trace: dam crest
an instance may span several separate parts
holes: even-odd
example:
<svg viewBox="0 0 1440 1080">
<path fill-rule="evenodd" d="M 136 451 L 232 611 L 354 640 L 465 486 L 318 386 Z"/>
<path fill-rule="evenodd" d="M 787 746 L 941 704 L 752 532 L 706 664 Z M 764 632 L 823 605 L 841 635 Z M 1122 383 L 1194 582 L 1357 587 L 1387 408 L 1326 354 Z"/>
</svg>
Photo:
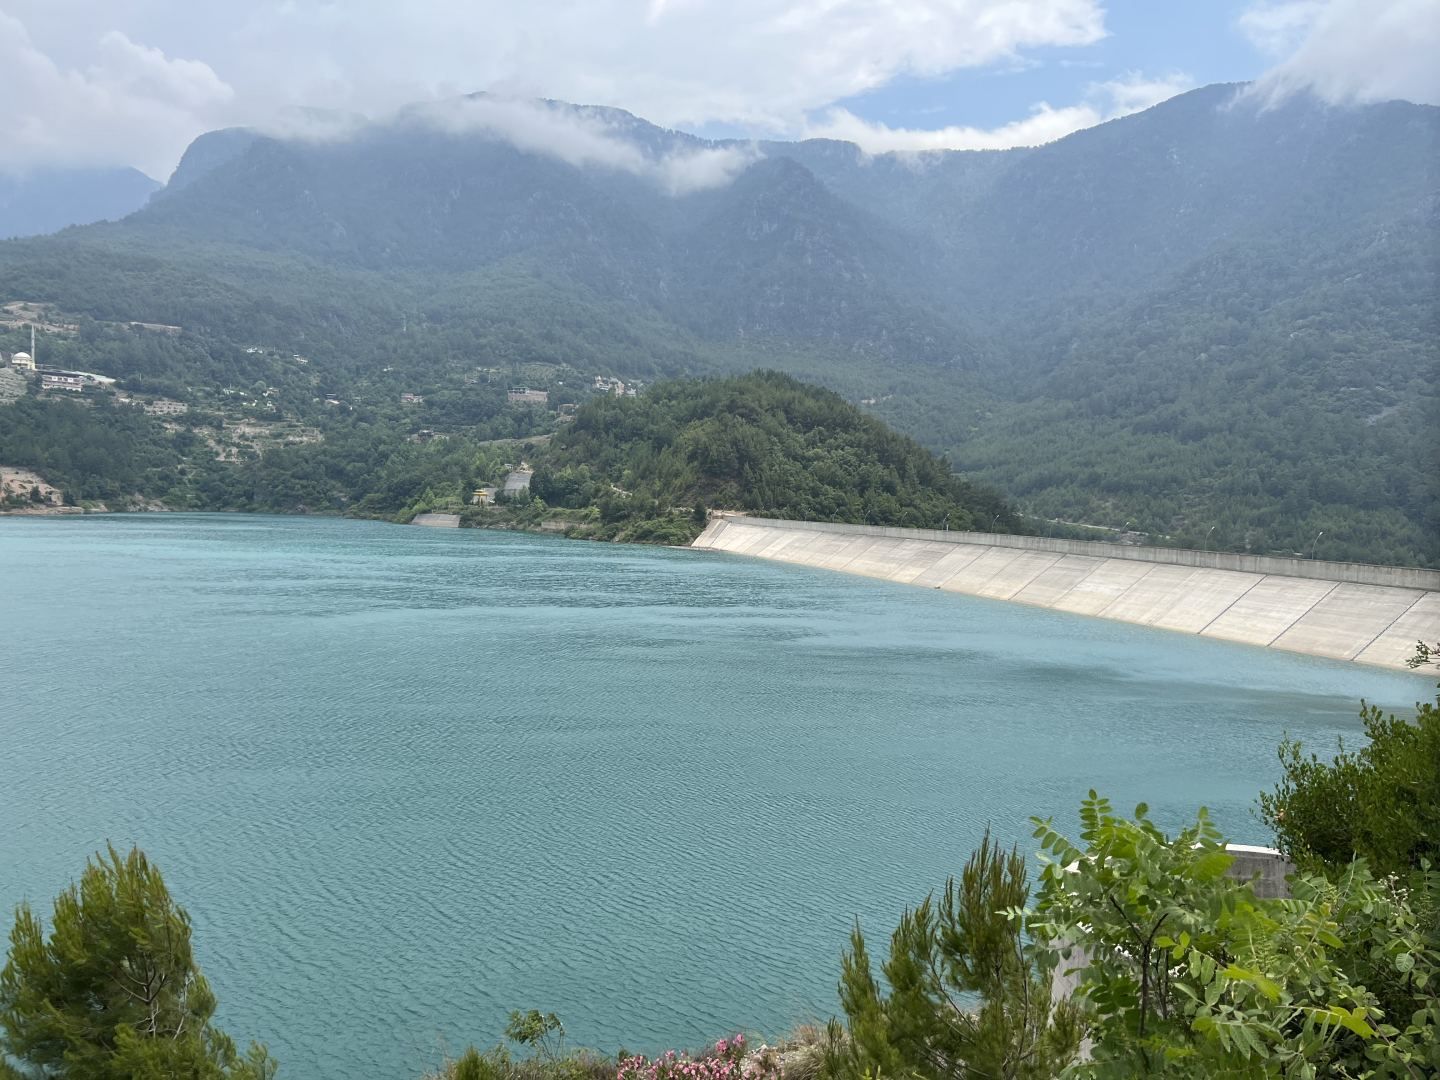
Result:
<svg viewBox="0 0 1440 1080">
<path fill-rule="evenodd" d="M 1264 647 L 1403 670 L 1418 641 L 1440 641 L 1440 571 L 1433 570 L 997 534 L 775 520 L 731 514 L 714 516 L 692 547 L 804 565 L 985 598 L 1008 601 Z"/>
</svg>

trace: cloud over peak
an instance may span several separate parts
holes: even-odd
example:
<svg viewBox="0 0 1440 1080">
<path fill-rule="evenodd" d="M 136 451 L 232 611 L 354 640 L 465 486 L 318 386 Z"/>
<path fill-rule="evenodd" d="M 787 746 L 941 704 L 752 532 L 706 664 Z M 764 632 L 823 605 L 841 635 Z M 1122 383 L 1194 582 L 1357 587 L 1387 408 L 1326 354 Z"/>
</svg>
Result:
<svg viewBox="0 0 1440 1080">
<path fill-rule="evenodd" d="M 857 144 L 867 155 L 894 152 L 908 153 L 944 150 L 989 150 L 1042 145 L 1088 127 L 1147 108 L 1195 86 L 1191 77 L 1177 73 L 1155 79 L 1133 71 L 1120 79 L 1090 84 L 1083 102 L 1056 108 L 1045 102 L 1037 103 L 1028 117 L 992 128 L 952 126 L 936 129 L 895 128 L 867 121 L 844 109 L 829 109 L 819 122 L 807 126 L 806 137 L 839 139 Z"/>
<path fill-rule="evenodd" d="M 485 94 L 425 104 L 404 110 L 405 119 L 456 135 L 481 135 L 500 139 L 525 152 L 552 157 L 577 167 L 595 167 L 627 173 L 652 182 L 671 195 L 680 195 L 726 184 L 761 156 L 757 148 L 749 145 L 711 146 L 698 142 L 651 149 L 639 143 L 617 113 L 540 100 L 512 98 Z"/>
<path fill-rule="evenodd" d="M 1440 3 L 1435 0 L 1286 0 L 1253 4 L 1239 19 L 1239 28 L 1258 47 L 1283 58 L 1254 84 L 1250 93 L 1271 104 L 1305 91 L 1333 104 L 1364 104 L 1397 99 L 1440 106 Z"/>
</svg>

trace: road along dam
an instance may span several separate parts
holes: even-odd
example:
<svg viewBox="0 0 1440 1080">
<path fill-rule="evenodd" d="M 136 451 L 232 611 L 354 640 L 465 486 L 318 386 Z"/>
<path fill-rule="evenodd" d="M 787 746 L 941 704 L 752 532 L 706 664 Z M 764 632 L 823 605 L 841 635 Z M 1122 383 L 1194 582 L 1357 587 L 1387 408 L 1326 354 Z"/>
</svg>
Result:
<svg viewBox="0 0 1440 1080">
<path fill-rule="evenodd" d="M 1025 604 L 1301 653 L 1403 670 L 1418 641 L 1440 642 L 1440 571 L 1020 536 L 775 520 L 730 515 L 713 518 L 693 547 L 846 572 L 900 583 Z"/>
</svg>

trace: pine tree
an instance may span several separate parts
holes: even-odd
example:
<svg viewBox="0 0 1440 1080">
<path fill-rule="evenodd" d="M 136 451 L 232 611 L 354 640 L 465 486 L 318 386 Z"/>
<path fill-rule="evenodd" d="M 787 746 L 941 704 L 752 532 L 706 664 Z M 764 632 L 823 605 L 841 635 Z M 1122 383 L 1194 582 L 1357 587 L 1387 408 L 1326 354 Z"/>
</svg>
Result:
<svg viewBox="0 0 1440 1080">
<path fill-rule="evenodd" d="M 253 1044 L 243 1058 L 227 1036 L 211 1024 L 217 1000 L 192 957 L 190 917 L 172 899 L 157 868 L 135 847 L 124 857 L 112 847 L 88 863 L 81 879 L 56 898 L 48 939 L 41 921 L 26 903 L 17 909 L 8 962 L 0 973 L 0 1055 L 10 1055 L 23 1075 L 62 1076 L 69 1080 L 270 1080 L 276 1069 L 263 1048 Z"/>
<path fill-rule="evenodd" d="M 890 956 L 881 968 L 890 990 L 886 996 L 875 977 L 860 927 L 853 930 L 851 951 L 843 957 L 840 998 L 848 1019 L 849 1039 L 833 1024 L 826 1072 L 836 1080 L 861 1077 L 1004 1078 L 1011 1080 L 1049 1080 L 1077 1056 L 1081 1035 L 1076 1008 L 1068 1002 L 1052 1004 L 1050 978 L 1044 958 L 1023 938 L 1021 913 L 1030 894 L 1024 860 L 1016 851 L 1004 853 L 987 835 L 964 869 L 958 884 L 951 878 L 938 904 L 932 896 L 903 916 L 891 939 Z"/>
</svg>

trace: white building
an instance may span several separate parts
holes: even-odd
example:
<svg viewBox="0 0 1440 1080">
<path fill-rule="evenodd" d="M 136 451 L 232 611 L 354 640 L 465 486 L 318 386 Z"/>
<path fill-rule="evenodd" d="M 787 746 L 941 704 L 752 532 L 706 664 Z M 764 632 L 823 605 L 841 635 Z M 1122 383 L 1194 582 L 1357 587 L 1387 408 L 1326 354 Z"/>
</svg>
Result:
<svg viewBox="0 0 1440 1080">
<path fill-rule="evenodd" d="M 13 367 L 20 370 L 36 371 L 36 364 L 31 354 L 21 351 L 13 354 L 10 362 Z"/>
<path fill-rule="evenodd" d="M 83 389 L 84 383 L 83 378 L 77 374 L 65 372 L 47 372 L 41 373 L 41 390 L 62 389 L 80 393 Z"/>
</svg>

